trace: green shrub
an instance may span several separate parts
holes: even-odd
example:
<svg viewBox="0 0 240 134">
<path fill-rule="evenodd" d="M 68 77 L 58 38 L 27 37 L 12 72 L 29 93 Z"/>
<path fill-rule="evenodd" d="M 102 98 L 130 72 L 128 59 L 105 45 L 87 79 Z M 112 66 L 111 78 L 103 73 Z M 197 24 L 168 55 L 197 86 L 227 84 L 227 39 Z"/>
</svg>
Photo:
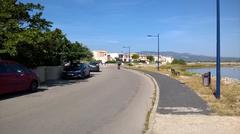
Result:
<svg viewBox="0 0 240 134">
<path fill-rule="evenodd" d="M 107 61 L 106 63 L 114 64 L 118 62 L 114 60 L 111 61 Z"/>
<path fill-rule="evenodd" d="M 137 54 L 133 54 L 132 57 L 132 59 L 136 60 L 139 59 L 139 55 Z"/>
<path fill-rule="evenodd" d="M 177 64 L 182 65 L 186 65 L 186 62 L 184 60 L 180 59 L 174 59 L 172 63 L 170 64 Z"/>
<path fill-rule="evenodd" d="M 154 60 L 154 57 L 152 56 L 147 56 L 147 59 L 151 62 L 155 61 Z"/>
<path fill-rule="evenodd" d="M 132 63 L 128 63 L 128 66 L 134 66 L 134 64 Z"/>
</svg>

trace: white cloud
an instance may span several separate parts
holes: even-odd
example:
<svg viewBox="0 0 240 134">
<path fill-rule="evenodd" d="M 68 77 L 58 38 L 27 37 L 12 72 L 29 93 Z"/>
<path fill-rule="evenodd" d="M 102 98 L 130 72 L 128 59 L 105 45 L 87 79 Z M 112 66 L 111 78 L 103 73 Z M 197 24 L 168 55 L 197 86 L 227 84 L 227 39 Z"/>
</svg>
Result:
<svg viewBox="0 0 240 134">
<path fill-rule="evenodd" d="M 81 5 L 89 5 L 95 3 L 95 0 L 75 0 L 75 2 Z"/>
<path fill-rule="evenodd" d="M 185 34 L 186 32 L 187 31 L 179 30 L 172 30 L 168 31 L 162 34 L 164 36 L 170 37 L 168 36 L 173 37 L 180 36 Z"/>
<path fill-rule="evenodd" d="M 214 15 L 213 17 L 197 16 L 173 16 L 171 17 L 163 18 L 158 20 L 159 23 L 168 24 L 169 24 L 185 28 L 188 27 L 192 27 L 193 25 L 193 27 L 201 25 L 204 25 L 213 24 L 215 20 L 215 19 Z"/>
<path fill-rule="evenodd" d="M 134 6 L 140 3 L 140 1 L 132 1 L 126 0 L 128 1 L 121 0 L 123 1 L 116 1 L 111 4 L 114 6 L 120 6 L 118 7 L 127 6 Z"/>
<path fill-rule="evenodd" d="M 106 43 L 111 44 L 119 44 L 121 42 L 117 40 L 107 40 Z"/>
</svg>

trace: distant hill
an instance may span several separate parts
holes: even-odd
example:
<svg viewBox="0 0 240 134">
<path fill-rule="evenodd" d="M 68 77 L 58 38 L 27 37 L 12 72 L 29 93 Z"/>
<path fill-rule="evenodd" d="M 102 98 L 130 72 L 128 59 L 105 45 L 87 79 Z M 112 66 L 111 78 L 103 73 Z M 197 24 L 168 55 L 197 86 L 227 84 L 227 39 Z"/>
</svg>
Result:
<svg viewBox="0 0 240 134">
<path fill-rule="evenodd" d="M 208 61 L 215 61 L 216 58 L 215 57 L 200 55 L 196 55 L 188 53 L 178 53 L 176 52 L 166 51 L 164 52 L 160 52 L 160 55 L 173 57 L 174 58 L 178 59 L 182 59 L 188 62 Z M 240 62 L 240 56 L 239 58 L 233 57 L 223 57 L 222 56 L 221 61 L 225 61 L 226 63 L 226 61 L 231 62 L 229 61 L 236 62 Z M 157 55 L 157 52 L 151 51 L 142 51 L 137 53 L 140 53 L 138 54 L 149 55 Z"/>
</svg>

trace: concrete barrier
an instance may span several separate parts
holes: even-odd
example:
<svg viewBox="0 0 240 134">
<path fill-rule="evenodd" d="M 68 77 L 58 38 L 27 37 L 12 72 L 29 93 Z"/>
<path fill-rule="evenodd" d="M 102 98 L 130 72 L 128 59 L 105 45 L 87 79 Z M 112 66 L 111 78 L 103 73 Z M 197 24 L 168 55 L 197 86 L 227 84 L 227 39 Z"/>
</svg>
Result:
<svg viewBox="0 0 240 134">
<path fill-rule="evenodd" d="M 40 82 L 44 82 L 48 80 L 57 80 L 61 78 L 61 75 L 63 67 L 61 66 L 40 66 L 32 70 L 36 73 L 40 80 Z"/>
<path fill-rule="evenodd" d="M 38 77 L 41 83 L 42 82 L 46 81 L 46 75 L 45 77 L 46 73 L 46 67 L 45 66 L 42 66 L 38 67 L 34 69 L 33 68 L 33 72 L 35 72 Z"/>
<path fill-rule="evenodd" d="M 56 80 L 61 78 L 61 75 L 63 67 L 61 66 L 47 66 L 46 69 L 46 78 L 45 76 L 46 80 Z"/>
</svg>

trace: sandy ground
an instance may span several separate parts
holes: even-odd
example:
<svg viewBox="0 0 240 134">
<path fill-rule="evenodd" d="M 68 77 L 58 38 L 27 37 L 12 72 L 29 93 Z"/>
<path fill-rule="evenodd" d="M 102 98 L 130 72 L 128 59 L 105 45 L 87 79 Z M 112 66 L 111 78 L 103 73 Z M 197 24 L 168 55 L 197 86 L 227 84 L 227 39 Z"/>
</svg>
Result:
<svg viewBox="0 0 240 134">
<path fill-rule="evenodd" d="M 239 134 L 240 132 L 240 117 L 226 116 L 218 116 L 198 115 L 173 115 L 167 114 L 169 115 L 156 114 L 153 127 L 152 134 Z"/>
</svg>

